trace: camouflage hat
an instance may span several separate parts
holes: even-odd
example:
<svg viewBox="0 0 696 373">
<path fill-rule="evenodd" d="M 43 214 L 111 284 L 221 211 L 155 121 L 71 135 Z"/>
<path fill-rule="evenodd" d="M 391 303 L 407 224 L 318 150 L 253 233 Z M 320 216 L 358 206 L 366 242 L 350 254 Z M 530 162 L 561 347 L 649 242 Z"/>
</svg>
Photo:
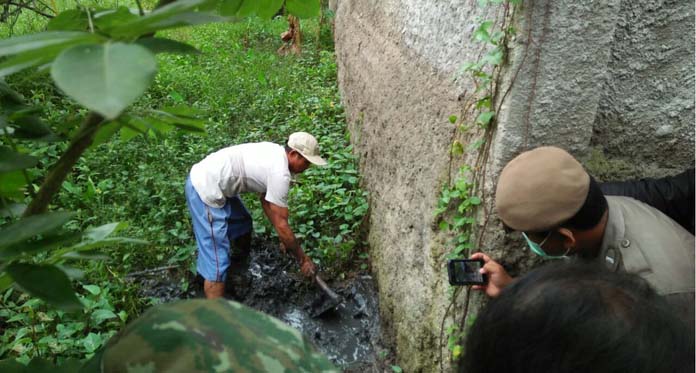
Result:
<svg viewBox="0 0 696 373">
<path fill-rule="evenodd" d="M 316 351 L 299 332 L 275 318 L 235 302 L 222 299 L 210 300 L 199 299 L 181 301 L 157 306 L 152 308 L 111 339 L 104 348 L 87 363 L 83 371 L 118 372 L 339 372 L 328 359 Z"/>
</svg>

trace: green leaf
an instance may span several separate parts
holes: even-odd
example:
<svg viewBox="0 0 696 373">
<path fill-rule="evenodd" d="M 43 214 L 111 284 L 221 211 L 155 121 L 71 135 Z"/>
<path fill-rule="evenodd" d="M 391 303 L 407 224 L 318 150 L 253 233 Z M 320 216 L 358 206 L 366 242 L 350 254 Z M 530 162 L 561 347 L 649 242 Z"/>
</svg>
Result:
<svg viewBox="0 0 696 373">
<path fill-rule="evenodd" d="M 98 335 L 94 333 L 90 332 L 87 337 L 85 337 L 82 341 L 82 343 L 88 353 L 90 353 L 94 352 L 100 347 L 102 342 L 102 338 Z"/>
<path fill-rule="evenodd" d="M 78 280 L 84 278 L 84 271 L 80 269 L 63 265 L 56 265 L 57 267 L 67 275 L 69 279 L 73 280 L 74 279 Z"/>
<path fill-rule="evenodd" d="M 177 116 L 163 111 L 155 110 L 152 112 L 156 114 L 154 119 L 162 121 L 166 123 L 180 128 L 190 132 L 205 132 L 205 120 Z M 146 121 L 152 118 L 145 118 Z"/>
<path fill-rule="evenodd" d="M 120 132 L 120 137 L 121 141 L 128 141 L 144 132 L 140 131 L 129 124 L 122 126 Z"/>
<path fill-rule="evenodd" d="M 100 127 L 95 135 L 93 142 L 90 146 L 95 147 L 101 144 L 105 143 L 122 127 L 122 123 L 118 121 L 113 121 L 106 124 L 100 126 Z"/>
<path fill-rule="evenodd" d="M 51 250 L 75 242 L 81 237 L 81 233 L 71 233 L 73 234 L 57 235 L 50 235 L 34 241 L 28 242 L 23 242 L 4 248 L 0 248 L 0 259 L 6 260 L 15 259 L 24 256 L 34 255 L 34 254 Z"/>
<path fill-rule="evenodd" d="M 211 2 L 210 0 L 178 0 L 155 10 L 150 13 L 131 22 L 124 23 L 110 30 L 111 36 L 134 37 L 170 28 L 207 23 L 225 21 L 228 19 L 209 13 L 195 11 L 202 7 L 207 8 Z"/>
<path fill-rule="evenodd" d="M 487 53 L 485 57 L 484 55 L 483 62 L 493 66 L 496 66 L 502 63 L 503 54 L 503 50 L 500 48 L 496 48 Z"/>
<path fill-rule="evenodd" d="M 97 241 L 89 241 L 83 242 L 73 246 L 59 250 L 56 254 L 62 257 L 62 255 L 72 252 L 78 252 L 92 250 L 96 248 L 105 247 L 114 245 L 127 244 L 132 244 L 143 245 L 148 243 L 148 241 L 137 239 L 128 238 L 122 237 L 111 237 L 113 238 L 108 238 Z"/>
<path fill-rule="evenodd" d="M 19 263 L 12 263 L 6 269 L 7 273 L 15 280 L 17 284 L 30 294 L 66 311 L 82 309 L 82 305 L 72 290 L 71 284 L 66 274 L 53 265 L 39 265 Z"/>
<path fill-rule="evenodd" d="M 477 150 L 485 143 L 485 139 L 478 139 L 469 145 L 468 148 L 470 150 Z"/>
<path fill-rule="evenodd" d="M 112 311 L 107 309 L 98 309 L 92 313 L 92 317 L 95 321 L 97 325 L 106 320 L 119 317 Z"/>
<path fill-rule="evenodd" d="M 239 11 L 243 3 L 255 3 L 254 1 L 232 0 L 221 0 L 219 7 L 219 11 L 221 15 L 226 16 L 233 16 L 238 15 L 238 11 Z"/>
<path fill-rule="evenodd" d="M 403 370 L 400 366 L 396 365 L 391 365 L 391 368 L 393 372 L 398 373 L 402 373 L 403 371 Z"/>
<path fill-rule="evenodd" d="M 186 54 L 198 54 L 201 52 L 191 45 L 177 41 L 164 38 L 149 37 L 145 38 L 141 38 L 135 42 L 145 47 L 153 53 L 163 53 Z"/>
<path fill-rule="evenodd" d="M 13 137 L 24 139 L 29 139 L 39 141 L 52 141 L 58 139 L 58 138 L 45 123 L 36 116 L 22 113 L 13 113 L 14 120 L 15 132 L 13 133 Z"/>
<path fill-rule="evenodd" d="M 99 241 L 104 239 L 113 233 L 123 229 L 129 225 L 125 222 L 114 222 L 112 223 L 105 224 L 98 227 L 91 228 L 85 231 L 85 236 L 87 240 L 94 241 Z"/>
<path fill-rule="evenodd" d="M 52 212 L 23 218 L 0 230 L 0 247 L 4 247 L 24 241 L 34 236 L 50 232 L 64 225 L 74 214 L 70 212 Z"/>
<path fill-rule="evenodd" d="M 0 360 L 0 371 L 8 373 L 23 373 L 28 372 L 28 368 L 14 359 L 7 358 L 7 359 Z"/>
<path fill-rule="evenodd" d="M 11 286 L 13 282 L 11 277 L 6 273 L 0 272 L 0 292 L 5 290 Z"/>
<path fill-rule="evenodd" d="M 505 35 L 505 33 L 501 31 L 495 31 L 491 36 L 491 41 L 492 43 L 497 45 L 502 39 Z"/>
<path fill-rule="evenodd" d="M 0 196 L 6 197 L 18 200 L 24 197 L 23 189 L 26 184 L 26 180 L 23 172 L 18 170 L 18 171 L 7 172 L 5 173 L 0 173 Z M 0 233 L 2 233 L 1 229 Z M 0 240 L 2 240 L 1 236 Z"/>
<path fill-rule="evenodd" d="M 445 231 L 449 229 L 449 223 L 448 225 L 447 221 L 442 220 L 438 225 L 438 226 L 441 231 Z"/>
<path fill-rule="evenodd" d="M 451 124 L 455 124 L 457 120 L 457 116 L 455 115 L 450 115 L 448 119 Z"/>
<path fill-rule="evenodd" d="M 463 154 L 464 150 L 462 143 L 457 140 L 456 139 L 452 145 L 451 153 L 454 155 L 459 155 Z"/>
<path fill-rule="evenodd" d="M 479 71 L 482 67 L 481 63 L 479 62 L 473 63 L 475 62 L 465 62 L 460 69 L 461 72 L 474 72 Z"/>
<path fill-rule="evenodd" d="M 161 111 L 181 117 L 196 118 L 201 116 L 205 114 L 205 112 L 201 110 L 188 106 L 176 106 L 174 107 L 165 107 L 160 109 Z"/>
<path fill-rule="evenodd" d="M 141 18 L 137 15 L 132 13 L 127 7 L 122 6 L 115 9 L 110 9 L 105 11 L 94 13 L 94 25 L 100 30 L 108 34 L 109 34 L 111 30 L 125 23 L 132 22 Z"/>
<path fill-rule="evenodd" d="M 108 119 L 114 119 L 129 105 L 145 92 L 152 82 L 157 69 L 156 60 L 153 54 L 143 47 L 135 44 L 113 43 L 108 43 L 103 45 L 81 45 L 73 47 L 61 53 L 53 64 L 51 72 L 56 84 L 67 94 L 86 107 L 99 113 Z"/>
<path fill-rule="evenodd" d="M 16 203 L 9 203 L 5 205 L 0 205 L 0 217 L 5 218 L 14 217 L 22 215 L 25 210 L 27 206 L 26 204 Z"/>
<path fill-rule="evenodd" d="M 0 78 L 11 75 L 23 70 L 48 63 L 54 59 L 58 52 L 63 48 L 49 47 L 36 51 L 31 51 L 11 57 L 0 63 Z M 56 49 L 56 53 L 52 53 L 46 50 L 50 48 Z"/>
<path fill-rule="evenodd" d="M 463 350 L 461 345 L 455 345 L 452 350 L 452 355 L 454 359 L 458 359 L 461 355 L 462 351 Z"/>
<path fill-rule="evenodd" d="M 285 4 L 287 12 L 300 18 L 310 18 L 318 16 L 320 13 L 320 0 L 286 0 L 286 4 Z"/>
<path fill-rule="evenodd" d="M 485 42 L 486 42 L 490 41 L 490 37 L 489 30 L 493 23 L 492 21 L 486 21 L 482 22 L 478 29 L 477 28 L 473 34 L 473 38 L 478 41 Z"/>
<path fill-rule="evenodd" d="M 495 113 L 490 111 L 486 112 L 483 112 L 477 117 L 476 122 L 479 126 L 484 127 L 488 126 L 488 125 L 491 121 L 495 115 Z"/>
<path fill-rule="evenodd" d="M 82 287 L 90 293 L 94 295 L 98 295 L 101 293 L 101 289 L 99 286 L 95 285 L 83 285 Z"/>
<path fill-rule="evenodd" d="M 490 109 L 491 105 L 491 97 L 489 96 L 487 96 L 477 101 L 476 105 L 476 109 L 478 109 L 485 108 Z"/>
<path fill-rule="evenodd" d="M 62 254 L 60 258 L 71 260 L 80 260 L 101 261 L 107 261 L 111 258 L 108 255 L 96 253 L 89 253 L 67 252 L 69 253 Z M 70 277 L 70 273 L 66 272 Z"/>
<path fill-rule="evenodd" d="M 140 134 L 146 134 L 150 129 L 151 125 L 141 117 L 137 116 L 125 115 L 119 118 L 123 125 L 120 132 L 120 136 L 122 141 L 127 141 L 136 136 Z"/>
<path fill-rule="evenodd" d="M 80 9 L 69 9 L 62 12 L 48 22 L 47 27 L 47 31 L 86 31 L 88 27 L 88 18 L 86 12 Z"/>
<path fill-rule="evenodd" d="M 91 33 L 71 31 L 50 31 L 36 34 L 32 34 L 0 40 L 0 56 L 7 56 L 29 51 L 39 50 L 44 48 L 63 44 L 70 45 L 77 43 L 93 43 L 102 40 L 102 37 Z"/>
<path fill-rule="evenodd" d="M 28 68 L 47 64 L 54 60 L 62 51 L 72 46 L 92 42 L 81 39 L 75 39 L 37 49 L 27 51 L 15 55 L 9 58 L 0 65 L 0 77 L 7 76 Z"/>
<path fill-rule="evenodd" d="M 270 19 L 276 14 L 283 4 L 283 0 L 257 0 L 258 2 L 257 14 L 260 18 L 265 19 Z"/>
<path fill-rule="evenodd" d="M 34 157 L 25 154 L 17 153 L 8 147 L 0 146 L 0 173 L 5 172 L 24 169 L 34 167 L 38 163 L 38 159 Z"/>
<path fill-rule="evenodd" d="M 170 124 L 160 120 L 154 117 L 149 117 L 147 118 L 142 118 L 144 122 L 147 122 L 149 128 L 150 134 L 156 136 L 160 136 L 168 132 L 169 132 L 175 128 L 174 126 Z"/>
<path fill-rule="evenodd" d="M 24 100 L 22 96 L 14 90 L 9 87 L 5 82 L 0 80 L 0 102 L 5 110 L 10 106 L 18 105 L 24 107 Z"/>
<path fill-rule="evenodd" d="M 240 0 L 237 8 L 236 15 L 240 17 L 247 17 L 256 14 L 258 7 L 258 2 L 254 0 Z M 223 7 L 225 8 L 229 7 L 229 9 L 233 8 L 234 4 L 232 4 L 225 6 L 224 4 Z"/>
</svg>

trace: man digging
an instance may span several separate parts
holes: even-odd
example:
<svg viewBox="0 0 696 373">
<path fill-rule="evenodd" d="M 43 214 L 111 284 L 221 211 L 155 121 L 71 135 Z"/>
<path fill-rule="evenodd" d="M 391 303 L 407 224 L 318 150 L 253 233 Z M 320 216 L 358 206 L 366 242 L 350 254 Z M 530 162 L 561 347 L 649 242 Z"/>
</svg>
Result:
<svg viewBox="0 0 696 373">
<path fill-rule="evenodd" d="M 290 252 L 296 259 L 304 276 L 312 278 L 316 271 L 315 265 L 302 249 L 289 226 L 287 199 L 291 175 L 303 172 L 312 164 L 323 166 L 327 162 L 320 157 L 317 140 L 307 132 L 297 132 L 290 135 L 285 147 L 270 142 L 248 143 L 227 147 L 211 154 L 192 167 L 185 185 L 185 193 L 198 249 L 197 270 L 204 280 L 204 294 L 209 299 L 223 297 L 225 290 L 225 282 L 229 268 L 247 261 L 250 252 L 252 220 L 239 195 L 246 192 L 259 193 L 263 210 L 275 229 L 282 244 L 281 248 Z M 237 252 L 231 259 L 230 251 L 233 245 Z"/>
</svg>

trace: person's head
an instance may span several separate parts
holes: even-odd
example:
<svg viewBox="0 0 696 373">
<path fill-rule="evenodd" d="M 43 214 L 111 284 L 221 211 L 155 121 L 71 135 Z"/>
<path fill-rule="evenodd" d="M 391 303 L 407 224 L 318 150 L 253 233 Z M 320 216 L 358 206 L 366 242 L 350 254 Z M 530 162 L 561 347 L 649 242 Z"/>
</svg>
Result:
<svg viewBox="0 0 696 373">
<path fill-rule="evenodd" d="M 288 167 L 291 173 L 300 173 L 304 171 L 312 164 L 320 166 L 326 165 L 326 161 L 320 157 L 318 142 L 311 134 L 304 132 L 296 132 L 290 135 L 285 148 L 288 160 Z"/>
<path fill-rule="evenodd" d="M 527 243 L 534 252 L 543 256 L 554 257 L 570 254 L 580 254 L 593 255 L 598 250 L 602 240 L 604 224 L 606 223 L 607 202 L 597 183 L 574 157 L 561 148 L 548 147 L 539 147 L 521 154 L 508 163 L 502 171 L 498 181 L 496 193 L 496 203 L 498 214 L 506 229 L 523 232 Z"/>
<path fill-rule="evenodd" d="M 277 319 L 238 303 L 220 298 L 215 300 L 198 299 L 181 301 L 155 306 L 128 325 L 115 336 L 85 364 L 81 372 L 128 372 L 133 371 L 166 372 L 172 371 L 187 372 L 207 372 L 214 371 L 237 372 L 277 371 L 338 372 L 329 360 L 321 354 L 296 330 Z"/>
<path fill-rule="evenodd" d="M 633 274 L 610 272 L 600 266 L 577 264 L 560 264 L 554 263 L 531 272 L 504 290 L 499 297 L 492 299 L 477 315 L 476 320 L 468 332 L 464 355 L 459 371 L 468 373 L 505 372 L 554 372 L 559 373 L 582 372 L 629 372 L 633 373 L 694 372 L 694 332 L 682 322 L 662 297 L 656 294 L 646 281 Z"/>
</svg>

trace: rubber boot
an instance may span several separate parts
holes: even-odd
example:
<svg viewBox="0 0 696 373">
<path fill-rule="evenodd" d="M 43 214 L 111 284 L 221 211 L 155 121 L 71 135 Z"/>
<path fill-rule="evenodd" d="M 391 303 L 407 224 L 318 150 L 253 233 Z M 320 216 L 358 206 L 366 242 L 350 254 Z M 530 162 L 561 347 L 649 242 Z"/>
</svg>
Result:
<svg viewBox="0 0 696 373">
<path fill-rule="evenodd" d="M 249 271 L 251 246 L 252 236 L 250 232 L 239 237 L 233 241 L 233 247 L 230 256 L 230 266 L 228 270 L 226 290 L 229 295 L 238 300 L 243 300 L 249 290 L 251 283 L 251 275 Z"/>
</svg>

